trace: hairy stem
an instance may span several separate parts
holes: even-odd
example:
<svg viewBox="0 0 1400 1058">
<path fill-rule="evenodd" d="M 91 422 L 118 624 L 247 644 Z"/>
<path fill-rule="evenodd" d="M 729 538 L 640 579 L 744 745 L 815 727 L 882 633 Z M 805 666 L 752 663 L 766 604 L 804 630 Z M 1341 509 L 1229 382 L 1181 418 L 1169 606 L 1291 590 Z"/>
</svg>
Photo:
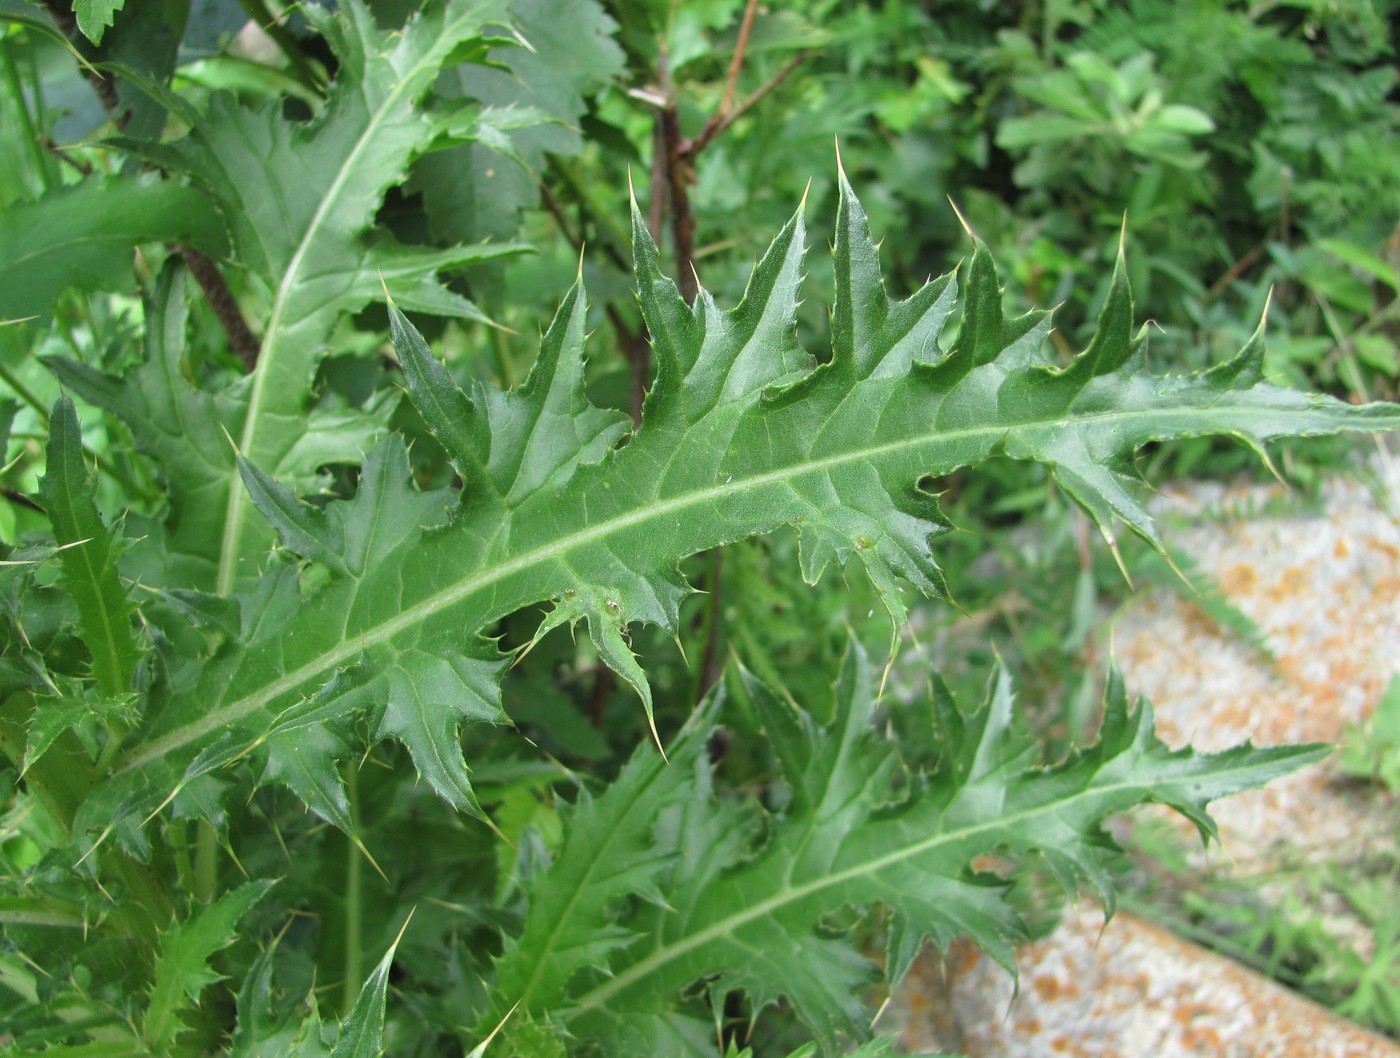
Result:
<svg viewBox="0 0 1400 1058">
<path fill-rule="evenodd" d="M 602 728 L 607 704 L 615 685 L 616 679 L 613 670 L 601 661 L 595 665 L 593 677 L 594 681 L 590 695 L 589 712 L 589 720 L 595 728 Z"/>
<path fill-rule="evenodd" d="M 255 367 L 260 344 L 249 328 L 217 265 L 212 259 L 190 247 L 179 247 L 180 251 L 187 266 L 196 279 L 230 340 L 230 346 L 250 373 Z M 120 99 L 111 76 L 87 67 L 83 70 L 104 108 L 114 120 L 118 130 L 123 132 L 130 116 L 129 110 L 119 113 Z M 74 39 L 77 29 L 73 15 L 50 0 L 46 5 L 51 16 L 67 36 Z M 261 0 L 247 0 L 242 5 L 253 15 L 251 8 L 257 8 L 271 20 Z M 301 64 L 309 69 L 305 59 L 297 51 Z M 274 23 L 276 29 L 286 38 L 286 31 Z"/>
<path fill-rule="evenodd" d="M 693 305 L 698 292 L 698 279 L 694 266 L 694 238 L 695 224 L 690 205 L 688 189 L 693 177 L 693 168 L 689 159 L 682 154 L 678 105 L 670 100 L 658 116 L 663 144 L 674 256 L 676 264 L 676 284 L 682 297 L 688 305 Z"/>
<path fill-rule="evenodd" d="M 249 327 L 222 273 L 213 259 L 190 247 L 180 247 L 180 254 L 191 274 L 195 278 L 229 339 L 231 349 L 239 358 L 248 374 L 256 368 L 260 343 Z"/>
<path fill-rule="evenodd" d="M 85 62 L 82 68 L 83 76 L 88 80 L 104 109 L 113 120 L 118 132 L 125 131 L 131 112 L 121 110 L 121 102 L 114 77 Z M 79 32 L 75 15 L 71 9 L 58 0 L 44 0 L 45 9 L 60 31 L 71 40 L 80 52 L 90 50 L 84 46 L 86 41 Z"/>
<path fill-rule="evenodd" d="M 806 60 L 808 53 L 804 51 L 798 53 L 776 73 L 731 111 L 713 116 L 700 133 L 693 139 L 682 143 L 682 153 L 693 162 L 695 158 L 707 145 L 760 102 L 792 74 Z"/>
</svg>

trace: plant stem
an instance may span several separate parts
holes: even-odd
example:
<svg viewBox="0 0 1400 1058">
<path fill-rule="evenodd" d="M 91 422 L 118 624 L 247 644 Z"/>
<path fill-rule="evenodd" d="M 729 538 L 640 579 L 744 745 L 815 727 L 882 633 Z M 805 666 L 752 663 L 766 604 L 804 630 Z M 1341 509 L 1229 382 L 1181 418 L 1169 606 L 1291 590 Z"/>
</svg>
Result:
<svg viewBox="0 0 1400 1058">
<path fill-rule="evenodd" d="M 193 867 L 189 846 L 190 829 L 186 826 L 171 826 L 166 831 L 167 841 L 175 871 L 173 884 L 177 891 L 193 891 Z"/>
<path fill-rule="evenodd" d="M 197 900 L 206 904 L 212 902 L 217 893 L 218 857 L 217 835 L 212 825 L 206 819 L 200 819 L 196 824 L 196 844 L 194 868 L 193 893 Z"/>
<path fill-rule="evenodd" d="M 111 767 L 129 730 L 126 724 L 116 720 L 107 720 L 104 725 L 106 739 L 96 764 L 96 770 L 104 775 Z"/>
<path fill-rule="evenodd" d="M 748 0 L 739 33 L 731 63 L 727 75 L 725 89 L 719 108 L 719 114 L 726 114 L 732 105 L 738 78 L 757 11 L 758 0 Z"/>
<path fill-rule="evenodd" d="M 682 153 L 693 162 L 696 156 L 715 138 L 760 102 L 794 72 L 807 58 L 807 52 L 803 51 L 796 54 L 780 69 L 762 85 L 742 100 L 738 106 L 728 112 L 716 114 L 693 140 L 685 141 L 682 145 Z"/>
<path fill-rule="evenodd" d="M 606 311 L 617 335 L 619 344 L 628 362 L 630 377 L 629 412 L 635 428 L 641 425 L 643 406 L 651 378 L 651 349 L 645 325 L 635 330 L 628 326 L 615 304 L 609 304 Z"/>
<path fill-rule="evenodd" d="M 650 348 L 644 325 L 638 331 L 630 327 L 614 303 L 608 302 L 605 311 L 616 332 L 618 344 L 628 363 L 630 378 L 629 412 L 635 427 L 640 425 L 642 407 L 650 378 Z M 594 229 L 600 235 L 602 248 L 611 261 L 625 274 L 631 270 L 624 255 L 607 235 L 622 242 L 622 237 L 611 223 L 598 223 L 600 217 L 596 214 L 582 184 L 556 159 L 551 159 L 550 167 L 575 197 L 580 210 L 580 229 L 584 221 L 583 213 L 587 211 L 595 222 Z M 570 245 L 581 253 L 586 242 L 581 230 L 576 230 L 546 182 L 540 181 L 542 201 Z"/>
<path fill-rule="evenodd" d="M 363 983 L 363 938 L 362 931 L 363 877 L 363 854 L 354 841 L 347 836 L 345 840 L 346 863 L 345 888 L 344 963 L 342 1008 L 344 1016 L 348 1017 L 353 1009 Z M 343 768 L 352 829 L 358 833 L 359 825 L 358 769 L 353 761 Z"/>
<path fill-rule="evenodd" d="M 709 568 L 706 585 L 708 591 L 707 606 L 709 610 L 704 654 L 699 673 L 699 688 L 694 700 L 698 702 L 722 676 L 725 660 L 724 652 L 720 648 L 723 631 L 723 548 L 714 548 L 709 553 Z"/>
<path fill-rule="evenodd" d="M 47 425 L 49 418 L 49 412 L 42 402 L 10 369 L 7 365 L 0 363 L 0 380 L 4 381 L 17 396 L 37 412 L 43 422 Z"/>
<path fill-rule="evenodd" d="M 599 238 L 599 246 L 609 259 L 619 269 L 628 275 L 632 271 L 630 233 L 615 220 L 611 208 L 599 209 L 589 193 L 587 182 L 557 158 L 551 156 L 548 164 L 550 173 L 561 182 L 582 210 L 586 211 L 592 230 Z M 583 250 L 585 241 L 583 232 L 574 232 L 563 212 L 560 204 L 546 184 L 541 184 L 543 199 L 547 209 L 559 224 L 565 236 L 576 250 Z"/>
<path fill-rule="evenodd" d="M 14 98 L 17 113 L 22 127 L 19 134 L 29 154 L 43 191 L 53 186 L 47 158 L 40 141 L 26 102 L 18 71 L 14 61 L 10 39 L 0 40 L 0 69 L 3 73 L 6 88 Z"/>
<path fill-rule="evenodd" d="M 490 336 L 495 363 L 498 384 L 504 389 L 513 389 L 519 380 L 506 332 L 497 328 L 492 328 Z"/>
<path fill-rule="evenodd" d="M 690 159 L 682 155 L 678 105 L 671 101 L 661 112 L 659 116 L 668 184 L 674 257 L 676 262 L 675 280 L 680 294 L 688 305 L 693 305 L 698 293 L 698 279 L 693 263 L 695 222 L 690 206 L 688 189 L 692 179 L 693 169 Z"/>
<path fill-rule="evenodd" d="M 120 95 L 113 77 L 84 61 L 82 68 L 83 75 L 89 82 L 103 107 L 119 132 L 125 131 L 130 117 L 130 109 L 122 110 Z M 44 0 L 43 6 L 60 31 L 71 40 L 80 53 L 92 54 L 92 49 L 80 34 L 74 12 L 59 0 Z"/>
<path fill-rule="evenodd" d="M 601 728 L 603 725 L 607 704 L 615 685 L 615 675 L 612 669 L 600 661 L 594 666 L 593 685 L 590 695 L 589 714 L 590 721 L 595 728 Z"/>
<path fill-rule="evenodd" d="M 196 280 L 229 339 L 230 347 L 242 363 L 246 372 L 250 373 L 256 368 L 260 343 L 249 327 L 236 301 L 215 261 L 191 247 L 185 246 L 178 249 L 191 274 Z"/>
</svg>

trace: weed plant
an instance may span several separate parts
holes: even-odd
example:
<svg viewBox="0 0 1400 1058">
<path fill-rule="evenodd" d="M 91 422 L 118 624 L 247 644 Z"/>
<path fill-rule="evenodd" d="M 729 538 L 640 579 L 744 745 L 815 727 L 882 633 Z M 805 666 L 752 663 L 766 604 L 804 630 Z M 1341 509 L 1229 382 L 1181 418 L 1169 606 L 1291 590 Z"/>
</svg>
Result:
<svg viewBox="0 0 1400 1058">
<path fill-rule="evenodd" d="M 1398 428 L 1393 333 L 1396 284 L 1385 208 L 1396 113 L 1386 17 L 1369 3 L 1242 12 L 1223 4 L 1048 5 L 1013 16 L 967 1 L 924 11 L 813 0 L 770 12 L 750 3 L 342 0 L 336 7 L 22 0 L 0 6 L 0 380 L 5 503 L 0 509 L 0 867 L 0 1049 L 63 1055 L 549 1055 L 880 1054 L 869 1006 L 922 947 L 966 935 L 1010 969 L 1027 928 L 1021 900 L 985 856 L 1115 904 L 1115 851 L 1102 820 L 1145 801 L 1170 805 L 1212 838 L 1208 803 L 1319 759 L 1325 747 L 1168 748 L 1154 735 L 1152 710 L 1089 653 L 1095 604 L 1163 552 L 1137 473 L 1227 472 L 1274 441 Z M 906 700 L 886 693 L 889 657 L 914 605 L 951 596 L 986 623 L 986 641 Z M 1164 333 L 1149 347 L 1129 282 Z M 832 258 L 806 261 L 809 217 Z M 1266 349 L 1261 317 L 1295 325 Z"/>
</svg>

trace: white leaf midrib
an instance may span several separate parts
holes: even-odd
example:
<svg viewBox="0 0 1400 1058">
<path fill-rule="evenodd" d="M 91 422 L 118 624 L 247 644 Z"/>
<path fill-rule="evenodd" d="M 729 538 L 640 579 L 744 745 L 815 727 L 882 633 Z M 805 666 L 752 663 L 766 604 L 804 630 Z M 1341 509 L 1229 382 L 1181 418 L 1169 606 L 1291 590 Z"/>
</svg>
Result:
<svg viewBox="0 0 1400 1058">
<path fill-rule="evenodd" d="M 284 327 L 283 319 L 296 292 L 305 258 L 317 241 L 344 188 L 357 169 L 356 162 L 410 89 L 418 91 L 417 80 L 424 69 L 438 63 L 445 52 L 443 42 L 456 36 L 444 26 L 436 46 L 404 74 L 375 111 L 337 172 L 297 247 L 277 288 L 253 378 L 244 427 L 239 442 L 239 451 L 247 458 L 256 458 L 264 395 L 286 332 L 298 321 Z M 216 594 L 227 596 L 232 592 L 237 579 L 237 568 L 247 501 L 236 465 L 228 474 L 228 496 L 216 578 Z M 470 13 L 459 16 L 458 24 L 477 19 L 476 8 Z"/>
<path fill-rule="evenodd" d="M 252 692 L 142 746 L 135 747 L 118 768 L 121 772 L 148 762 L 240 720 L 309 682 L 313 677 L 337 667 L 490 586 L 527 569 L 646 522 L 671 517 L 687 510 L 846 465 L 875 462 L 884 457 L 935 445 L 942 446 L 975 439 L 994 441 L 1014 430 L 1031 430 L 1147 420 L 1159 426 L 1167 415 L 1216 420 L 1229 409 L 1218 404 L 1208 408 L 1148 408 L 1098 413 L 1071 419 L 1057 418 L 1013 424 L 983 425 L 916 436 L 808 460 L 742 479 L 730 480 L 657 501 L 611 519 L 581 529 L 479 571 L 430 596 Z M 519 605 L 528 605 L 533 600 L 521 599 Z"/>
</svg>

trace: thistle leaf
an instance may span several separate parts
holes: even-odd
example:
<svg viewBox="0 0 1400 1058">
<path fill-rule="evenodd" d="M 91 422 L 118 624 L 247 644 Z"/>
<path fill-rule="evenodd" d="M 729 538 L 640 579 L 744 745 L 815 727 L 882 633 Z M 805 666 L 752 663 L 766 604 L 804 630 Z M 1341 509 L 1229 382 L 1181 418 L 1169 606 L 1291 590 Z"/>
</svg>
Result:
<svg viewBox="0 0 1400 1058">
<path fill-rule="evenodd" d="M 389 978 L 394 955 L 402 935 L 402 930 L 365 982 L 348 1017 L 344 1021 L 331 1058 L 377 1058 L 384 1053 L 383 1034 Z"/>
<path fill-rule="evenodd" d="M 834 720 L 820 732 L 809 716 L 742 672 L 737 676 L 761 718 L 792 797 L 779 813 L 712 795 L 705 738 L 721 707 L 716 694 L 672 751 L 668 768 L 642 748 L 609 791 L 564 816 L 566 835 L 560 856 L 549 870 L 526 883 L 530 903 L 522 931 L 497 963 L 499 1005 L 563 1024 L 611 1054 L 640 1055 L 660 1036 L 687 1037 L 704 1024 L 703 1004 L 682 998 L 693 981 L 706 980 L 716 1003 L 731 989 L 746 992 L 756 1009 L 785 998 L 830 1055 L 840 1038 L 865 1039 L 869 1033 L 857 992 L 881 975 L 846 937 L 831 935 L 830 917 L 846 908 L 886 907 L 892 916 L 886 972 L 897 981 L 926 937 L 945 949 L 955 936 L 967 936 L 1013 971 L 1012 945 L 1027 937 L 999 878 L 973 870 L 978 856 L 1045 857 L 1068 885 L 1087 880 L 1112 911 L 1112 889 L 1101 858 L 1114 845 L 1100 825 L 1108 816 L 1144 802 L 1164 803 L 1190 816 L 1206 835 L 1215 833 L 1205 807 L 1212 800 L 1271 780 L 1326 755 L 1325 745 L 1259 749 L 1247 743 L 1217 755 L 1169 749 L 1157 739 L 1147 703 L 1130 710 L 1121 677 L 1114 671 L 1105 696 L 1103 734 L 1098 743 L 1048 768 L 1037 767 L 1032 746 L 1014 722 L 1010 681 L 1004 669 L 994 673 L 982 709 L 964 714 L 940 685 L 937 702 L 924 703 L 925 720 L 960 724 L 935 772 L 908 774 L 900 769 L 894 744 L 877 734 L 872 720 L 875 697 L 869 660 L 853 642 L 834 690 Z M 744 844 L 753 832 L 767 836 L 757 855 Z"/>
<path fill-rule="evenodd" d="M 126 0 L 75 0 L 74 11 L 80 31 L 94 44 L 100 45 L 106 29 L 113 25 L 116 13 L 124 8 Z"/>
<path fill-rule="evenodd" d="M 187 921 L 174 923 L 160 938 L 160 954 L 157 960 L 149 1005 L 142 1023 L 142 1038 L 155 1053 L 169 1053 L 181 1028 L 180 1013 L 197 1003 L 203 989 L 220 978 L 207 964 L 211 956 L 237 939 L 238 922 L 274 885 L 270 881 L 253 881 L 229 892 L 213 903 L 195 910 Z"/>
<path fill-rule="evenodd" d="M 133 606 L 117 573 L 115 535 L 103 522 L 95 504 L 96 484 L 86 465 L 76 411 L 70 399 L 63 397 L 55 404 L 50 421 L 46 471 L 39 494 L 58 544 L 64 545 L 58 556 L 62 573 L 61 584 L 78 606 L 78 633 L 92 655 L 91 673 L 100 695 L 111 700 L 130 694 L 134 673 L 142 654 L 132 623 Z"/>
<path fill-rule="evenodd" d="M 542 1009 L 535 997 L 561 994 L 580 969 L 606 965 L 612 954 L 641 939 L 640 934 L 622 927 L 608 911 L 619 894 L 635 894 L 661 902 L 658 879 L 674 862 L 674 855 L 656 843 L 655 834 L 659 819 L 683 808 L 686 802 L 709 794 L 708 770 L 699 763 L 704 760 L 704 744 L 715 724 L 717 699 L 712 696 L 696 711 L 670 752 L 676 763 L 668 766 L 657 753 L 636 754 L 602 797 L 596 800 L 584 792 L 573 808 L 562 813 L 568 837 L 552 867 L 532 889 L 532 912 L 520 937 L 510 940 L 498 965 L 500 993 L 511 998 L 505 1008 L 519 1001 L 523 1014 Z"/>
<path fill-rule="evenodd" d="M 221 222 L 202 191 L 170 182 L 89 178 L 74 186 L 53 190 L 35 202 L 9 204 L 0 214 L 0 244 L 7 248 L 0 270 L 0 318 L 17 318 L 51 311 L 58 296 L 71 285 L 86 289 L 123 290 L 132 287 L 132 247 L 151 242 L 169 241 L 195 246 L 213 255 L 227 252 L 227 240 Z"/>
<path fill-rule="evenodd" d="M 659 368 L 639 427 L 619 445 L 622 415 L 590 408 L 582 392 L 583 292 L 568 294 L 527 383 L 509 394 L 483 382 L 459 391 L 404 318 L 394 316 L 394 335 L 412 398 L 463 474 L 461 495 L 416 493 L 400 440 L 382 439 L 368 455 L 358 497 L 326 506 L 323 523 L 293 505 L 280 515 L 283 547 L 326 569 L 325 584 L 302 597 L 295 568 L 278 564 L 242 601 L 248 639 L 193 679 L 200 693 L 167 701 L 148 737 L 121 760 L 110 795 L 144 807 L 217 734 L 233 727 L 255 745 L 283 711 L 312 696 L 346 665 L 363 662 L 377 675 L 353 698 L 379 736 L 401 738 L 439 794 L 475 813 L 459 737 L 464 723 L 502 721 L 496 681 L 505 663 L 482 634 L 504 615 L 543 604 L 541 632 L 584 619 L 600 652 L 649 704 L 648 691 L 627 639 L 628 625 L 643 620 L 674 630 L 688 588 L 677 567 L 685 556 L 788 524 L 799 529 L 802 574 L 814 581 L 829 564 L 859 559 L 880 589 L 894 621 L 904 616 L 901 579 L 932 596 L 945 590 L 930 544 L 948 526 L 925 479 L 1003 455 L 1042 462 L 1111 537 L 1117 520 L 1157 543 L 1127 469 L 1133 451 L 1150 441 L 1221 432 L 1260 447 L 1271 437 L 1400 428 L 1400 409 L 1384 403 L 1357 407 L 1280 388 L 1260 380 L 1258 339 L 1230 363 L 1202 374 L 1161 378 L 1146 373 L 1121 267 L 1089 349 L 1065 369 L 1042 354 L 1048 314 L 1004 317 L 994 266 L 980 243 L 966 269 L 958 340 L 944 352 L 937 336 L 958 303 L 956 277 L 944 277 L 898 303 L 886 296 L 861 208 L 843 178 L 836 253 L 838 291 L 832 360 L 819 366 L 796 342 L 795 313 L 803 259 L 803 219 L 795 216 L 758 263 L 740 305 L 724 312 L 705 291 L 689 307 L 658 269 L 657 252 L 639 215 L 633 218 L 639 295 Z M 994 714 L 962 723 L 972 783 L 1004 763 Z M 339 538 L 345 571 L 325 559 Z M 975 902 L 975 888 L 944 895 Z M 266 503 L 270 478 L 254 475 Z"/>
<path fill-rule="evenodd" d="M 158 535 L 165 586 L 207 591 L 214 589 L 223 511 L 222 492 L 234 456 L 223 429 L 238 433 L 247 407 L 246 384 L 211 393 L 191 383 L 186 359 L 187 271 L 176 259 L 164 266 L 146 303 L 145 359 L 117 380 L 85 364 L 58 356 L 44 361 L 62 384 L 88 402 L 116 414 L 130 427 L 137 447 L 164 468 L 168 506 Z"/>
<path fill-rule="evenodd" d="M 304 14 L 337 58 L 336 74 L 324 105 L 309 124 L 285 117 L 280 99 L 249 109 L 228 94 L 215 94 L 206 113 L 193 116 L 189 136 L 173 144 L 121 141 L 124 147 L 167 169 L 188 174 L 213 200 L 228 225 L 236 256 L 271 287 L 271 301 L 262 330 L 255 372 L 211 397 L 185 394 L 181 403 L 161 406 L 162 419 L 179 407 L 203 406 L 201 433 L 226 429 L 246 460 L 294 487 L 310 481 L 329 458 L 353 459 L 384 429 L 393 406 L 380 403 L 370 416 L 345 414 L 338 430 L 315 408 L 311 392 L 327 338 L 338 319 L 389 292 L 408 309 L 485 320 L 480 310 L 437 280 L 438 272 L 523 251 L 523 247 L 505 242 L 438 249 L 402 245 L 386 234 L 368 235 L 386 190 L 405 179 L 413 160 L 437 144 L 446 115 L 421 104 L 441 70 L 463 47 L 483 41 L 486 27 L 506 22 L 503 0 L 449 0 L 428 6 L 393 33 L 380 28 L 364 0 L 345 0 L 334 11 L 306 4 Z M 199 447 L 207 465 L 194 480 L 200 481 L 199 520 L 214 525 L 190 542 L 194 554 L 215 563 L 213 583 L 187 582 L 183 586 L 227 594 L 253 577 L 270 540 L 268 526 L 254 514 L 227 442 Z M 123 416 L 147 447 L 163 443 L 141 419 L 140 378 L 107 384 L 105 406 Z M 88 388 L 102 392 L 98 380 L 88 377 Z M 452 110 L 477 108 L 459 100 Z"/>
</svg>

